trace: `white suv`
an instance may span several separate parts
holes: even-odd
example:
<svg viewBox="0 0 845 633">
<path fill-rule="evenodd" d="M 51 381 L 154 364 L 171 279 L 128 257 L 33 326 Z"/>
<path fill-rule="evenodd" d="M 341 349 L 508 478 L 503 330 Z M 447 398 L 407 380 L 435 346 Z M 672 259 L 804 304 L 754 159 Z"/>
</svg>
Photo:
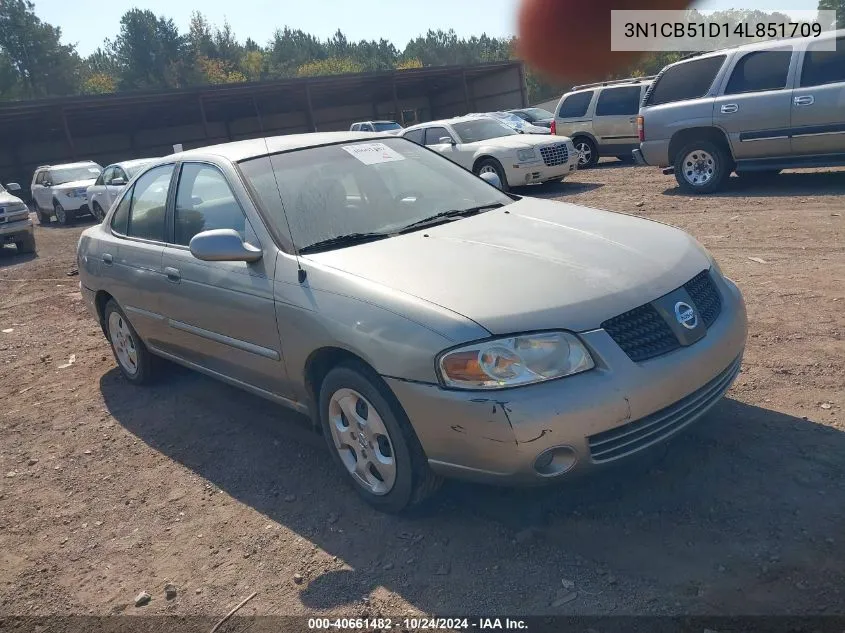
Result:
<svg viewBox="0 0 845 633">
<path fill-rule="evenodd" d="M 87 198 L 87 190 L 97 179 L 104 169 L 100 165 L 92 161 L 39 167 L 35 170 L 31 186 L 31 193 L 36 212 L 41 223 L 49 223 L 54 214 L 60 224 L 68 224 L 78 215 L 90 214 Z"/>
</svg>

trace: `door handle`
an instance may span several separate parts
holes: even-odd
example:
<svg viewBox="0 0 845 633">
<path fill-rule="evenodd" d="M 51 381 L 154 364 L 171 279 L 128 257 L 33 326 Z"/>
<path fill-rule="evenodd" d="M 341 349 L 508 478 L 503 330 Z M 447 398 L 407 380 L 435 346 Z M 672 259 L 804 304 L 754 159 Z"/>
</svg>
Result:
<svg viewBox="0 0 845 633">
<path fill-rule="evenodd" d="M 164 270 L 165 275 L 167 276 L 168 280 L 175 282 L 179 282 L 181 278 L 181 275 L 179 270 L 175 268 L 171 267 L 166 267 Z"/>
<path fill-rule="evenodd" d="M 104 264 L 111 265 L 113 262 L 113 257 L 112 255 L 108 253 L 104 253 L 101 258 Z"/>
<path fill-rule="evenodd" d="M 804 95 L 802 96 L 796 96 L 794 99 L 794 104 L 797 106 L 806 106 L 814 104 L 814 96 L 810 95 Z"/>
<path fill-rule="evenodd" d="M 737 112 L 739 108 L 737 104 L 725 104 L 720 107 L 720 112 L 725 114 Z"/>
</svg>

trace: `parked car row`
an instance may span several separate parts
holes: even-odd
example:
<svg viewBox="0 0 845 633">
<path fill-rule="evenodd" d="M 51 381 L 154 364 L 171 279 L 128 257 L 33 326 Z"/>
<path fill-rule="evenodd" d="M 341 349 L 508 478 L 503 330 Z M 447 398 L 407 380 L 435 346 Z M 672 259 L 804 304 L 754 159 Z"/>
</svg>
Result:
<svg viewBox="0 0 845 633">
<path fill-rule="evenodd" d="M 635 78 L 578 86 L 560 98 L 552 127 L 554 133 L 572 138 L 579 155 L 579 168 L 593 167 L 603 155 L 663 168 L 664 173 L 673 174 L 682 190 L 693 193 L 711 193 L 721 189 L 732 172 L 743 178 L 769 179 L 784 169 L 845 166 L 845 29 L 814 38 L 770 41 L 697 55 L 666 66 L 656 77 Z"/>
</svg>

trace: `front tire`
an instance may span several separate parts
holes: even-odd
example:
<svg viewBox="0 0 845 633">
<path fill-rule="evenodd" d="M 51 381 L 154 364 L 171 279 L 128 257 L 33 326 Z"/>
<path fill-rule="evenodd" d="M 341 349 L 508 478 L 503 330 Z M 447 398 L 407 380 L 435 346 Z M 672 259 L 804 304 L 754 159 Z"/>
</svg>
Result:
<svg viewBox="0 0 845 633">
<path fill-rule="evenodd" d="M 97 202 L 93 202 L 92 207 L 92 214 L 98 222 L 102 222 L 105 218 L 105 214 L 100 206 Z"/>
<path fill-rule="evenodd" d="M 136 332 L 116 302 L 111 298 L 105 306 L 104 315 L 107 336 L 119 368 L 124 377 L 129 381 L 135 384 L 144 384 L 152 381 L 152 357 Z"/>
<path fill-rule="evenodd" d="M 600 157 L 598 149 L 595 143 L 589 137 L 576 137 L 573 141 L 574 146 L 578 155 L 578 169 L 587 169 L 595 167 Z"/>
<path fill-rule="evenodd" d="M 66 226 L 72 223 L 73 219 L 73 212 L 65 210 L 63 206 L 58 201 L 54 201 L 54 213 L 56 217 L 58 222 L 62 225 Z"/>
<path fill-rule="evenodd" d="M 507 192 L 510 187 L 503 169 L 500 163 L 495 159 L 487 158 L 478 162 L 475 167 L 474 172 L 477 176 L 479 176 L 484 173 L 495 173 L 501 182 L 501 187 L 502 191 Z"/>
<path fill-rule="evenodd" d="M 36 246 L 35 239 L 33 235 L 30 234 L 15 242 L 16 247 L 19 254 L 31 254 L 36 252 Z"/>
<path fill-rule="evenodd" d="M 677 182 L 682 190 L 689 193 L 706 194 L 716 192 L 722 188 L 731 170 L 730 157 L 726 151 L 720 146 L 708 141 L 695 141 L 684 146 L 676 156 L 674 164 L 674 174 Z"/>
<path fill-rule="evenodd" d="M 398 513 L 421 502 L 438 488 L 441 481 L 429 468 L 424 452 L 403 409 L 387 386 L 378 375 L 361 363 L 351 362 L 342 364 L 330 371 L 321 385 L 319 396 L 319 409 L 321 426 L 334 462 L 346 476 L 362 499 L 377 509 L 389 513 Z"/>
</svg>

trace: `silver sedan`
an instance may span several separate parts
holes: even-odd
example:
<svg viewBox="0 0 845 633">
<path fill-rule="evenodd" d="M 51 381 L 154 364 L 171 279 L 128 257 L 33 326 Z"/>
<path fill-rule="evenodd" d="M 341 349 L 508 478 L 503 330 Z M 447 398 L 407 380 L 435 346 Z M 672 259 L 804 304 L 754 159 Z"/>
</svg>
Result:
<svg viewBox="0 0 845 633">
<path fill-rule="evenodd" d="M 508 195 L 496 188 L 495 176 L 479 178 L 439 155 L 403 138 L 346 132 L 298 135 L 243 141 L 171 155 L 150 166 L 130 182 L 100 225 L 85 230 L 78 245 L 78 260 L 83 297 L 112 345 L 119 368 L 129 382 L 142 384 L 161 375 L 156 360 L 166 358 L 309 415 L 324 436 L 339 470 L 370 505 L 397 512 L 433 493 L 443 476 L 517 485 L 557 482 L 626 458 L 663 441 L 695 421 L 718 402 L 738 373 L 746 340 L 746 313 L 742 296 L 700 244 L 679 229 L 648 220 L 565 203 Z"/>
</svg>

